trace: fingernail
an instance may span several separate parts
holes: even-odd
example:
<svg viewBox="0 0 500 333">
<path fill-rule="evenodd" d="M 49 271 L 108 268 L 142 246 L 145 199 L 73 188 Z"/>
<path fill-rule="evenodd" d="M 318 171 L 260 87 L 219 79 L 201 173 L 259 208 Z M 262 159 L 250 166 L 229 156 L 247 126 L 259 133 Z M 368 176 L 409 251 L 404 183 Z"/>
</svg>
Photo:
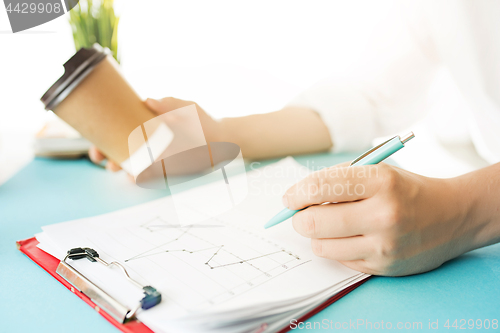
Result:
<svg viewBox="0 0 500 333">
<path fill-rule="evenodd" d="M 158 100 L 151 98 L 147 98 L 147 102 L 152 104 L 157 105 L 160 103 Z"/>
<path fill-rule="evenodd" d="M 116 172 L 120 170 L 120 166 L 112 161 L 108 161 L 108 163 L 106 165 L 106 169 L 112 172 Z"/>
<path fill-rule="evenodd" d="M 282 202 L 285 207 L 288 208 L 288 200 L 286 195 L 282 197 Z"/>
<path fill-rule="evenodd" d="M 90 149 L 89 149 L 88 153 L 89 157 L 92 162 L 96 163 L 96 154 L 94 149 L 92 148 Z"/>
<path fill-rule="evenodd" d="M 146 102 L 146 103 L 149 107 L 154 109 L 158 108 L 159 104 L 159 101 L 151 98 L 147 98 L 145 102 Z"/>
</svg>

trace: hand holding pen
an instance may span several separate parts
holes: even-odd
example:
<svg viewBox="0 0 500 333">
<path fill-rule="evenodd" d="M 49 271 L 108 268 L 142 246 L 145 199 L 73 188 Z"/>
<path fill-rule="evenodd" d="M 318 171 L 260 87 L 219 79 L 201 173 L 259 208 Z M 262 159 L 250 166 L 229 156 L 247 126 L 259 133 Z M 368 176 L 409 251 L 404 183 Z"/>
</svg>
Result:
<svg viewBox="0 0 500 333">
<path fill-rule="evenodd" d="M 459 244 L 473 245 L 464 242 L 464 229 L 458 221 L 462 221 L 461 209 L 449 204 L 449 196 L 459 197 L 460 189 L 450 180 L 423 177 L 387 164 L 371 165 L 384 159 L 403 147 L 404 142 L 412 138 L 411 134 L 400 138 L 396 137 L 362 155 L 347 167 L 338 166 L 321 170 L 313 173 L 287 190 L 283 198 L 287 211 L 291 211 L 293 228 L 301 235 L 311 239 L 312 252 L 318 256 L 339 261 L 343 264 L 358 271 L 379 275 L 405 275 L 424 272 L 432 269 L 465 251 Z M 316 188 L 315 193 L 308 193 L 307 188 Z M 346 188 L 350 183 L 350 191 Z"/>
<path fill-rule="evenodd" d="M 377 146 L 371 149 L 360 156 L 351 163 L 350 166 L 371 165 L 379 163 L 404 147 L 405 143 L 415 137 L 412 131 L 403 137 L 396 136 Z M 285 208 L 264 225 L 265 228 L 269 228 L 286 220 L 305 208 L 298 210 L 292 210 Z M 284 202 L 285 206 L 288 207 L 287 203 Z"/>
</svg>

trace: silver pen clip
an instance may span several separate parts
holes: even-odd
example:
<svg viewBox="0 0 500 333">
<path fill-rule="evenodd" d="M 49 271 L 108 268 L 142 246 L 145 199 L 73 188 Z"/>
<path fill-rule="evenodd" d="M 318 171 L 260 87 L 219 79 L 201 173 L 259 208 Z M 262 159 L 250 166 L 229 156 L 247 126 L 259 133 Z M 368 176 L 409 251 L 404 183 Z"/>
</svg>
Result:
<svg viewBox="0 0 500 333">
<path fill-rule="evenodd" d="M 381 147 L 395 138 L 398 137 L 402 144 L 404 144 L 416 136 L 413 134 L 415 133 L 411 132 L 401 137 L 397 135 L 380 144 L 375 147 L 372 148 L 364 153 L 353 161 L 351 162 L 350 166 L 354 165 L 356 163 Z"/>
<path fill-rule="evenodd" d="M 364 153 L 353 161 L 351 162 L 350 166 L 351 166 L 359 161 L 370 154 L 378 149 L 384 145 L 398 136 L 395 136 L 380 144 L 372 148 Z"/>
</svg>

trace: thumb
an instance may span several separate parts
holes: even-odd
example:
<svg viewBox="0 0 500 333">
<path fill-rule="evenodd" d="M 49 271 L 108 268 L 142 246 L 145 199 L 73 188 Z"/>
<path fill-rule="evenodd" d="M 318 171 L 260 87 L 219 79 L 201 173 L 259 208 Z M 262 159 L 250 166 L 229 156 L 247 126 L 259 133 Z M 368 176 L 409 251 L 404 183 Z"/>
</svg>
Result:
<svg viewBox="0 0 500 333">
<path fill-rule="evenodd" d="M 195 104 L 194 102 L 178 99 L 171 97 L 167 97 L 160 100 L 153 99 L 149 98 L 145 101 L 146 106 L 157 114 L 162 114 L 168 112 L 187 106 Z"/>
<path fill-rule="evenodd" d="M 146 106 L 152 111 L 157 114 L 162 114 L 168 111 L 168 110 L 165 109 L 160 101 L 155 99 L 147 98 L 145 102 Z"/>
</svg>

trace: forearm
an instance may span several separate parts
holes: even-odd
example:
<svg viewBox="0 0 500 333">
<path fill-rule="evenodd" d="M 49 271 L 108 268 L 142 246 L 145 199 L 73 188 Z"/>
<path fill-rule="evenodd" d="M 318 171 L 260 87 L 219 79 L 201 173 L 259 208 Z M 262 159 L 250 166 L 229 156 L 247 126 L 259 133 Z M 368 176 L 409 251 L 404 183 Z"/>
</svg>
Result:
<svg viewBox="0 0 500 333">
<path fill-rule="evenodd" d="M 225 118 L 220 121 L 220 140 L 236 143 L 240 146 L 244 158 L 253 159 L 261 159 L 326 151 L 333 145 L 327 128 L 318 114 L 310 109 L 294 107 L 288 107 L 278 111 L 265 114 L 259 114 L 235 118 Z"/>
<path fill-rule="evenodd" d="M 465 200 L 464 204 L 467 208 L 467 213 L 466 218 L 473 236 L 472 242 L 473 248 L 477 248 L 500 242 L 500 162 L 493 165 L 462 176 L 458 178 L 459 185 L 462 190 L 458 193 L 462 195 Z"/>
</svg>

